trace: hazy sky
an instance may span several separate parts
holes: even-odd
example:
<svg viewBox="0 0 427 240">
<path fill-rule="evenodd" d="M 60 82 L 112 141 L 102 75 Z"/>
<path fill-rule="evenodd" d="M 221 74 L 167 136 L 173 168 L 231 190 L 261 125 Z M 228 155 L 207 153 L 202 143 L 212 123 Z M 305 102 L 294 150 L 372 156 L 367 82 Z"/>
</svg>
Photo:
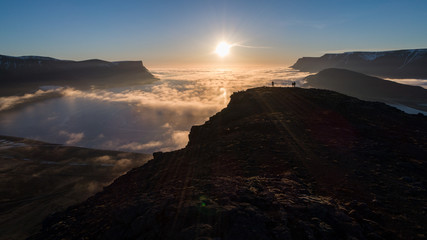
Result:
<svg viewBox="0 0 427 240">
<path fill-rule="evenodd" d="M 143 60 L 146 66 L 193 64 L 263 64 L 290 65 L 300 56 L 319 56 L 327 52 L 337 52 L 355 50 L 381 50 L 419 48 L 427 48 L 427 1 L 423 0 L 394 1 L 390 0 L 330 0 L 326 1 L 316 0 L 239 0 L 231 1 L 219 0 L 175 1 L 156 0 L 152 1 L 132 0 L 66 0 L 15 0 L 11 1 L 4 0 L 0 2 L 0 54 L 16 56 L 27 55 L 39 55 L 65 59 L 81 60 L 95 58 L 110 60 Z M 231 54 L 223 59 L 212 53 L 220 40 L 239 44 L 231 49 Z"/>
</svg>

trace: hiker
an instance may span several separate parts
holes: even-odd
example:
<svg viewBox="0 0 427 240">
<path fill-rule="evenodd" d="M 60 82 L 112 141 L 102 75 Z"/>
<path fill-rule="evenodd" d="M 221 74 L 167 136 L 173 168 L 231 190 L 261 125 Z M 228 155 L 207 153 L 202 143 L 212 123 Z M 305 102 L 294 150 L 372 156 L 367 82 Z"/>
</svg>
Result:
<svg viewBox="0 0 427 240">
<path fill-rule="evenodd" d="M 295 87 L 296 86 L 296 82 L 292 82 L 292 87 Z"/>
<path fill-rule="evenodd" d="M 272 81 L 271 85 L 272 83 L 272 87 L 274 87 L 274 81 Z"/>
</svg>

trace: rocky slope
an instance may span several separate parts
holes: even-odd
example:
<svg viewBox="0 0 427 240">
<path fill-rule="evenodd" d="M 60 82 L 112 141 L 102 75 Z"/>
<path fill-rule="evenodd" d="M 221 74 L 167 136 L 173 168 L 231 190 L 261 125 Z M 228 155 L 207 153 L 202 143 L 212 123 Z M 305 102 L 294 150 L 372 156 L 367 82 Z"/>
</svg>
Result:
<svg viewBox="0 0 427 240">
<path fill-rule="evenodd" d="M 0 136 L 0 239 L 8 240 L 23 239 L 38 231 L 44 218 L 53 212 L 63 210 L 69 206 L 83 201 L 109 184 L 116 178 L 134 167 L 139 166 L 151 159 L 152 155 L 101 150 L 64 146 L 14 137 Z"/>
<path fill-rule="evenodd" d="M 406 85 L 390 81 L 343 69 L 325 69 L 314 75 L 309 76 L 305 78 L 305 87 L 319 88 L 331 90 L 355 97 L 365 100 L 376 101 L 380 101 L 392 104 L 400 104 L 409 106 L 423 111 L 427 111 L 427 89 L 417 86 Z"/>
<path fill-rule="evenodd" d="M 109 62 L 95 59 L 91 60 L 79 61 L 60 60 L 48 57 L 32 56 L 15 57 L 0 55 L 0 84 L 4 87 L 0 94 L 6 91 L 10 92 L 14 90 L 19 92 L 19 89 L 24 88 L 25 90 L 43 85 L 50 85 L 69 86 L 81 88 L 87 88 L 93 85 L 101 87 L 118 86 L 125 84 L 141 84 L 145 81 L 154 79 L 153 75 L 143 66 L 142 61 Z"/>
<path fill-rule="evenodd" d="M 29 239 L 425 239 L 427 193 L 426 189 L 427 117 L 407 114 L 381 103 L 364 101 L 326 90 L 291 88 L 257 88 L 233 94 L 229 106 L 209 119 L 204 125 L 192 127 L 189 144 L 183 149 L 171 152 L 154 154 L 154 159 L 141 167 L 132 170 L 99 193 L 82 203 L 55 214 L 45 220 L 42 231 Z"/>
<path fill-rule="evenodd" d="M 392 78 L 414 78 L 427 79 L 427 49 L 413 49 L 411 50 L 381 51 L 379 52 L 349 52 L 337 54 L 326 54 L 320 57 L 305 57 L 298 59 L 296 63 L 291 68 L 309 72 L 317 72 L 327 68 L 341 68 L 355 71 L 371 75 Z"/>
</svg>

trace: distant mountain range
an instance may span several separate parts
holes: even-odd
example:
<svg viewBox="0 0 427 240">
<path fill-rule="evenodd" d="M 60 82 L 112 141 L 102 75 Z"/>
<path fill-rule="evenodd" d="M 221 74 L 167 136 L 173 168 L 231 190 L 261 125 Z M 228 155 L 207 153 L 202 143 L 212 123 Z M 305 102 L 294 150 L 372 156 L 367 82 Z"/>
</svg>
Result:
<svg viewBox="0 0 427 240">
<path fill-rule="evenodd" d="M 234 239 L 424 239 L 426 222 L 425 213 L 426 192 L 427 117 L 419 115 L 409 115 L 379 102 L 366 102 L 331 91 L 315 89 L 262 87 L 232 94 L 228 107 L 213 116 L 204 125 L 192 127 L 187 148 L 171 152 L 154 154 L 154 159 L 118 178 L 109 186 L 84 202 L 70 207 L 64 211 L 50 215 L 44 222 L 42 231 L 28 239 Z"/>
<path fill-rule="evenodd" d="M 414 49 L 410 50 L 383 51 L 375 52 L 349 52 L 334 54 L 329 53 L 319 57 L 304 57 L 299 59 L 291 68 L 303 71 L 312 72 L 317 72 L 327 68 L 341 68 L 377 76 L 392 78 L 414 78 L 427 79 L 427 49 Z"/>
<path fill-rule="evenodd" d="M 427 111 L 427 90 L 421 87 L 402 84 L 394 82 L 352 71 L 343 69 L 332 69 L 323 70 L 316 74 L 306 77 L 305 80 L 304 87 L 328 89 L 365 100 L 374 101 L 380 101 L 392 104 L 400 104 L 424 111 Z"/>
<path fill-rule="evenodd" d="M 143 66 L 142 61 L 133 61 L 111 62 L 96 59 L 81 61 L 60 60 L 48 57 L 34 56 L 30 56 L 16 57 L 0 55 L 0 83 L 3 89 L 7 88 L 12 91 L 22 89 L 25 91 L 29 88 L 33 88 L 42 85 L 52 85 L 69 86 L 81 88 L 86 88 L 92 85 L 103 87 L 131 84 L 138 84 L 149 79 L 154 79 L 153 75 Z"/>
</svg>

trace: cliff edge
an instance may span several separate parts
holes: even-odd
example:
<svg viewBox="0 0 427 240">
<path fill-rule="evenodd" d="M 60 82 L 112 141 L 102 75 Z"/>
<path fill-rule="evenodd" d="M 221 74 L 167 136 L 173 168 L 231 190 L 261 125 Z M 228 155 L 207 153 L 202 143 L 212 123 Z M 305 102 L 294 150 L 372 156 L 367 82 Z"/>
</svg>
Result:
<svg viewBox="0 0 427 240">
<path fill-rule="evenodd" d="M 154 76 L 144 66 L 142 61 L 133 61 L 111 62 L 96 59 L 81 61 L 60 60 L 48 57 L 32 56 L 28 56 L 16 57 L 0 55 L 0 83 L 3 87 L 0 94 L 5 95 L 10 95 L 19 94 L 31 90 L 36 89 L 40 86 L 46 85 L 69 86 L 77 88 L 108 87 L 124 86 L 135 84 L 143 84 L 149 81 L 155 80 Z"/>
<path fill-rule="evenodd" d="M 420 115 L 409 115 L 381 103 L 364 101 L 326 90 L 291 88 L 256 88 L 233 94 L 229 106 L 212 117 L 204 124 L 192 128 L 188 145 L 183 149 L 171 152 L 154 154 L 154 159 L 141 167 L 133 169 L 100 192 L 86 201 L 51 216 L 45 220 L 42 231 L 29 239 L 424 239 L 427 224 L 425 203 L 427 199 L 426 183 L 427 127 L 427 117 Z"/>
</svg>

